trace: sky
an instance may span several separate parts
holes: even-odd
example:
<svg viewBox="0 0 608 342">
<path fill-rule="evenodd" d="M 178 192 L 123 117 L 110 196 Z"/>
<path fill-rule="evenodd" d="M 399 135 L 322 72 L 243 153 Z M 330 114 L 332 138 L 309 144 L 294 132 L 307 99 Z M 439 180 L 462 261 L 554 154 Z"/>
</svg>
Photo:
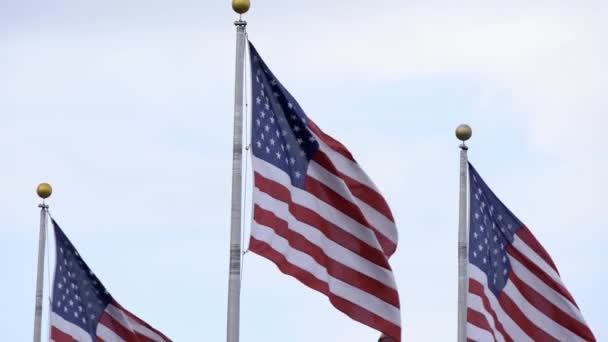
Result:
<svg viewBox="0 0 608 342">
<path fill-rule="evenodd" d="M 246 15 L 248 36 L 276 76 L 322 129 L 345 144 L 383 193 L 391 207 L 399 229 L 400 245 L 391 260 L 401 298 L 405 341 L 447 341 L 455 339 L 457 299 L 458 145 L 453 129 L 462 122 L 473 126 L 468 157 L 488 184 L 548 250 L 597 339 L 608 340 L 608 327 L 605 323 L 608 227 L 604 194 L 608 192 L 608 101 L 604 86 L 608 84 L 607 3 L 603 1 L 405 1 L 256 1 Z M 36 185 L 44 181 L 54 186 L 49 209 L 85 260 L 119 302 L 176 341 L 224 341 L 227 293 L 234 80 L 235 18 L 228 1 L 32 1 L 0 1 L 0 268 L 4 274 L 0 294 L 0 328 L 6 341 L 26 341 L 32 337 L 39 213 Z M 374 341 L 379 334 L 340 313 L 322 296 L 279 272 L 272 263 L 254 254 L 245 254 L 242 290 L 241 341 Z M 245 206 L 245 233 L 252 212 Z"/>
</svg>

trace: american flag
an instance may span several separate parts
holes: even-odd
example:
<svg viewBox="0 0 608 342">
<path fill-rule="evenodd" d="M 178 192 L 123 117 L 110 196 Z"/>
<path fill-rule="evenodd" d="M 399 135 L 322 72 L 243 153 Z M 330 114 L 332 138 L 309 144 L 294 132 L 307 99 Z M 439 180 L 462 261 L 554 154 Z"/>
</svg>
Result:
<svg viewBox="0 0 608 342">
<path fill-rule="evenodd" d="M 252 82 L 252 146 L 254 178 L 253 202 L 254 214 L 251 231 L 250 250 L 273 261 L 283 273 L 294 277 L 306 285 L 326 295 L 336 308 L 352 318 L 399 341 L 401 337 L 399 295 L 388 259 L 397 247 L 397 230 L 389 207 L 373 183 L 342 144 L 323 132 L 306 115 L 296 101 L 274 76 L 250 42 Z"/>
<path fill-rule="evenodd" d="M 467 337 L 471 341 L 595 341 L 593 334 L 586 324 L 574 299 L 562 283 L 557 269 L 550 256 L 535 238 L 527 227 L 499 200 L 485 183 L 473 167 L 469 163 L 470 196 L 468 286 L 467 309 Z"/>
<path fill-rule="evenodd" d="M 99 280 L 83 260 L 75 248 L 53 219 L 56 247 L 56 263 L 54 280 L 50 323 L 51 327 L 51 340 L 57 342 L 93 342 L 147 342 L 151 341 L 162 342 L 171 341 L 167 337 L 125 309 L 113 299 Z"/>
</svg>

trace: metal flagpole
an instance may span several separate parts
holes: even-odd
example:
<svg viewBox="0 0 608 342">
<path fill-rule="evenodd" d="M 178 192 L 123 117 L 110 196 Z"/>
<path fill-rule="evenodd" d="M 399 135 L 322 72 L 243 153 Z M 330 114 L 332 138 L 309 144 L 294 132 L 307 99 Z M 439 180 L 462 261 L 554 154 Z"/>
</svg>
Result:
<svg viewBox="0 0 608 342">
<path fill-rule="evenodd" d="M 43 289 L 44 263 L 46 239 L 46 229 L 48 210 L 48 206 L 45 202 L 45 199 L 51 195 L 52 191 L 52 187 L 47 183 L 41 183 L 37 188 L 37 194 L 43 200 L 39 207 L 41 208 L 40 217 L 39 244 L 38 250 L 37 273 L 37 277 L 35 299 L 34 335 L 33 340 L 35 342 L 41 342 L 42 305 Z"/>
<path fill-rule="evenodd" d="M 459 201 L 458 261 L 458 277 L 459 281 L 458 292 L 458 342 L 467 342 L 466 328 L 467 320 L 466 321 L 467 305 L 466 300 L 468 289 L 467 269 L 468 245 L 467 237 L 468 207 L 468 165 L 467 152 L 468 148 L 465 143 L 472 136 L 472 131 L 469 126 L 463 124 L 456 127 L 456 137 L 462 141 L 460 148 L 460 178 Z"/>
<path fill-rule="evenodd" d="M 232 189 L 231 215 L 230 246 L 229 276 L 227 318 L 227 342 L 239 342 L 240 301 L 241 273 L 242 244 L 241 237 L 242 189 L 242 151 L 243 145 L 242 141 L 243 127 L 243 105 L 244 73 L 246 33 L 246 21 L 242 20 L 240 16 L 250 8 L 249 0 L 232 0 L 233 10 L 239 14 L 239 18 L 235 23 L 236 29 L 236 50 L 235 83 L 234 119 L 233 146 Z"/>
</svg>

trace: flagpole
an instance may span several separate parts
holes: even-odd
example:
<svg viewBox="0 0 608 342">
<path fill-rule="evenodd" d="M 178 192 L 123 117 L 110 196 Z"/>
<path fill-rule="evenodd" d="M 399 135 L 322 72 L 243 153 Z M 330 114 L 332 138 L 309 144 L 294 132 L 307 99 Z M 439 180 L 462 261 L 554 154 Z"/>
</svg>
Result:
<svg viewBox="0 0 608 342">
<path fill-rule="evenodd" d="M 37 193 L 40 198 L 42 198 L 42 203 L 38 205 L 41 209 L 40 216 L 39 239 L 37 269 L 37 276 L 35 298 L 35 308 L 34 331 L 33 342 L 41 342 L 42 307 L 43 287 L 44 265 L 46 238 L 46 229 L 48 210 L 49 206 L 45 203 L 45 199 L 49 197 L 52 193 L 52 187 L 47 183 L 40 183 L 37 188 Z"/>
<path fill-rule="evenodd" d="M 459 200 L 459 220 L 458 243 L 458 314 L 458 342 L 467 342 L 466 326 L 467 322 L 466 318 L 467 308 L 467 303 L 466 301 L 468 289 L 467 268 L 468 247 L 467 234 L 468 210 L 468 163 L 467 152 L 468 148 L 465 143 L 472 136 L 472 131 L 469 125 L 462 124 L 457 127 L 455 132 L 458 139 L 463 142 L 460 145 L 460 177 Z"/>
<path fill-rule="evenodd" d="M 227 342 L 239 342 L 239 337 L 241 272 L 242 246 L 241 236 L 242 192 L 242 152 L 243 144 L 242 140 L 243 128 L 243 105 L 244 73 L 246 34 L 246 21 L 241 19 L 241 15 L 249 10 L 250 4 L 248 0 L 232 0 L 232 9 L 239 14 L 239 19 L 234 22 L 236 29 L 236 48 L 235 81 L 234 121 L 233 144 L 232 190 L 231 211 L 230 250 L 227 316 Z"/>
</svg>

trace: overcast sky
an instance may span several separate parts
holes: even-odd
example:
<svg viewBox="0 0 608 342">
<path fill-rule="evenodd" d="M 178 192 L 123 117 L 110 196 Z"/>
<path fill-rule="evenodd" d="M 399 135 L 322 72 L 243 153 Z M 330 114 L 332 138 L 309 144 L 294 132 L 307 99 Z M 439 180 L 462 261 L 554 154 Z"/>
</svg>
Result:
<svg viewBox="0 0 608 342">
<path fill-rule="evenodd" d="M 458 165 L 458 144 L 452 131 L 463 121 L 474 127 L 468 156 L 492 189 L 533 232 L 550 253 L 598 340 L 608 340 L 606 320 L 608 268 L 608 227 L 606 194 L 608 190 L 608 125 L 607 66 L 608 4 L 604 1 L 434 1 L 285 1 L 257 0 L 247 15 L 249 37 L 268 65 L 316 123 L 347 146 L 387 198 L 399 227 L 400 245 L 392 261 L 401 297 L 405 341 L 452 341 L 456 337 Z M 5 341 L 28 341 L 32 337 L 39 210 L 34 187 L 44 180 L 54 185 L 50 211 L 93 270 L 119 302 L 176 341 L 221 341 L 225 339 L 234 75 L 234 15 L 228 1 L 159 0 L 103 1 L 0 1 L 0 267 L 3 277 L 0 294 L 0 330 Z M 322 296 L 279 272 L 271 262 L 249 253 L 245 257 L 242 297 L 242 341 L 374 341 L 378 333 L 342 315 Z"/>
</svg>

